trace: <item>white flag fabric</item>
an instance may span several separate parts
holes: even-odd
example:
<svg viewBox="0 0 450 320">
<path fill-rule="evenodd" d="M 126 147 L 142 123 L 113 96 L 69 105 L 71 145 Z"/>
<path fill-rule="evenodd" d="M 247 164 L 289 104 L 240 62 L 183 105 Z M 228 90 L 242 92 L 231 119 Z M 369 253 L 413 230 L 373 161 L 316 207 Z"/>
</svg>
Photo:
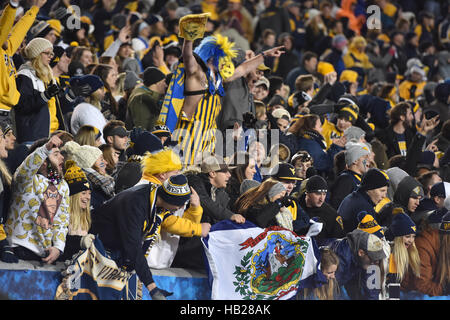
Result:
<svg viewBox="0 0 450 320">
<path fill-rule="evenodd" d="M 300 286 L 314 280 L 319 264 L 319 252 L 314 240 L 309 237 L 299 236 L 292 231 L 280 227 L 260 228 L 248 221 L 243 224 L 238 224 L 229 220 L 225 220 L 213 225 L 207 237 L 202 239 L 207 260 L 210 283 L 212 288 L 211 299 L 216 300 L 267 300 L 290 299 L 294 298 Z"/>
</svg>

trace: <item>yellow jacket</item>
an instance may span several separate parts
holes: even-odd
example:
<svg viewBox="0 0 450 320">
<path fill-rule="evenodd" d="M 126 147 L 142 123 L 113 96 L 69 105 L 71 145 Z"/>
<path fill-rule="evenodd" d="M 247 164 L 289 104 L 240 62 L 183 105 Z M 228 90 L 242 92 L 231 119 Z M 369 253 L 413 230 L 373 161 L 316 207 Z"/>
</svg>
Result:
<svg viewBox="0 0 450 320">
<path fill-rule="evenodd" d="M 7 41 L 7 48 L 0 47 L 0 52 L 4 62 L 0 64 L 0 109 L 6 110 L 10 110 L 12 106 L 16 105 L 19 101 L 20 95 L 16 87 L 16 69 L 13 62 L 12 57 L 16 52 L 20 46 L 33 23 L 39 10 L 39 7 L 34 6 L 24 14 L 24 15 L 14 26 L 11 30 L 15 17 L 15 9 L 8 5 L 4 11 L 0 20 L 0 45 Z"/>
<path fill-rule="evenodd" d="M 423 93 L 423 90 L 426 84 L 426 80 L 418 83 L 412 82 L 409 80 L 405 80 L 399 84 L 399 96 L 405 100 L 410 100 L 410 99 L 414 100 Z M 413 98 L 410 93 L 411 88 L 414 84 L 416 87 L 415 94 Z"/>
<path fill-rule="evenodd" d="M 339 131 L 334 124 L 325 119 L 323 124 L 322 127 L 322 134 L 325 140 L 327 149 L 330 147 L 333 142 L 333 139 L 340 138 L 343 134 L 343 132 Z"/>
<path fill-rule="evenodd" d="M 163 230 L 170 233 L 179 235 L 183 237 L 201 236 L 202 227 L 200 223 L 203 211 L 203 209 L 200 205 L 199 207 L 189 207 L 184 213 L 182 218 L 174 215 L 169 216 L 165 219 L 163 221 L 161 226 Z M 143 179 L 157 185 L 162 185 L 161 181 L 152 175 L 143 175 Z"/>
</svg>

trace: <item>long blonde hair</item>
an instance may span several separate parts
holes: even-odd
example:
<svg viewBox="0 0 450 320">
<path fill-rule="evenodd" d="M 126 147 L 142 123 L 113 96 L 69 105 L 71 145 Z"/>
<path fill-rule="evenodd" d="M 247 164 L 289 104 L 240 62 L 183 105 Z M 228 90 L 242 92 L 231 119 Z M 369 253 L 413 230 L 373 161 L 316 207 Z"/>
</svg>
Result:
<svg viewBox="0 0 450 320">
<path fill-rule="evenodd" d="M 441 234 L 440 239 L 440 249 L 438 261 L 438 266 L 437 270 L 439 283 L 442 287 L 443 286 L 450 281 L 450 236 L 447 232 L 447 234 Z"/>
<path fill-rule="evenodd" d="M 35 71 L 36 72 L 36 76 L 46 84 L 48 84 L 52 81 L 53 77 L 53 73 L 51 67 L 48 65 L 44 65 L 42 61 L 41 55 L 38 55 L 38 56 L 31 60 L 31 65 Z"/>
<path fill-rule="evenodd" d="M 0 172 L 2 176 L 2 183 L 7 184 L 9 187 L 11 184 L 12 180 L 12 176 L 9 170 L 4 162 L 0 158 Z"/>
<path fill-rule="evenodd" d="M 397 279 L 400 283 L 402 281 L 408 270 L 409 267 L 413 273 L 416 277 L 420 277 L 420 259 L 418 251 L 414 242 L 407 249 L 404 244 L 402 235 L 394 238 L 393 251 L 393 256 L 396 267 L 396 271 Z"/>
<path fill-rule="evenodd" d="M 70 199 L 69 210 L 70 214 L 69 225 L 71 230 L 75 231 L 80 229 L 84 231 L 88 231 L 91 225 L 91 221 L 90 204 L 84 209 L 81 208 L 80 203 L 80 199 L 81 191 L 69 197 Z"/>
</svg>

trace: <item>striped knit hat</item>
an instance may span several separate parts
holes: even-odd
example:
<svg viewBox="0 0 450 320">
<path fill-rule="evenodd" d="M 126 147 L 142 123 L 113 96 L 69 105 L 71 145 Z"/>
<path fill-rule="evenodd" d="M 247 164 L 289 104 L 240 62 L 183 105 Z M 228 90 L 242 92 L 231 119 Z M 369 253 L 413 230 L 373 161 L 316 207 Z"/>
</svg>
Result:
<svg viewBox="0 0 450 320">
<path fill-rule="evenodd" d="M 180 174 L 172 176 L 163 183 L 158 189 L 158 194 L 166 203 L 177 206 L 182 206 L 190 199 L 191 191 L 187 179 L 184 175 Z"/>
<path fill-rule="evenodd" d="M 364 231 L 375 235 L 379 237 L 379 238 L 383 238 L 384 236 L 384 232 L 383 228 L 379 225 L 372 215 L 368 213 L 365 211 L 360 211 L 357 216 L 359 223 L 357 228 Z"/>
</svg>

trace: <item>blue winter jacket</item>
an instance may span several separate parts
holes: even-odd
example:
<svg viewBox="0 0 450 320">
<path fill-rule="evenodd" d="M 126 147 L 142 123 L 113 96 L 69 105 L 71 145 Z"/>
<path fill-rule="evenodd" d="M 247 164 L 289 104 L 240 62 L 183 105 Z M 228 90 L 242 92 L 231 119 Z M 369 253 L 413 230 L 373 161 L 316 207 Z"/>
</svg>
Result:
<svg viewBox="0 0 450 320">
<path fill-rule="evenodd" d="M 344 287 L 348 297 L 352 300 L 379 300 L 380 289 L 372 288 L 368 288 L 372 283 L 370 269 L 366 271 L 359 265 L 356 254 L 352 248 L 352 240 L 354 242 L 351 238 L 352 234 L 348 234 L 346 238 L 333 240 L 329 246 L 332 251 L 339 257 L 339 266 L 336 273 L 336 279 L 340 287 Z"/>
<path fill-rule="evenodd" d="M 314 167 L 320 175 L 324 173 L 327 175 L 332 174 L 333 170 L 333 160 L 335 155 L 340 151 L 345 149 L 340 147 L 335 144 L 332 144 L 327 151 L 324 150 L 319 142 L 312 138 L 308 138 L 303 136 L 299 136 L 297 140 L 297 150 L 304 150 L 308 152 L 312 157 L 314 161 Z"/>
<path fill-rule="evenodd" d="M 378 216 L 374 209 L 375 205 L 366 192 L 361 190 L 359 188 L 355 191 L 354 191 L 344 198 L 337 210 L 338 214 L 342 217 L 344 228 L 344 232 L 347 233 L 352 231 L 357 228 L 359 222 L 357 217 L 359 212 L 365 211 L 374 217 Z"/>
</svg>

